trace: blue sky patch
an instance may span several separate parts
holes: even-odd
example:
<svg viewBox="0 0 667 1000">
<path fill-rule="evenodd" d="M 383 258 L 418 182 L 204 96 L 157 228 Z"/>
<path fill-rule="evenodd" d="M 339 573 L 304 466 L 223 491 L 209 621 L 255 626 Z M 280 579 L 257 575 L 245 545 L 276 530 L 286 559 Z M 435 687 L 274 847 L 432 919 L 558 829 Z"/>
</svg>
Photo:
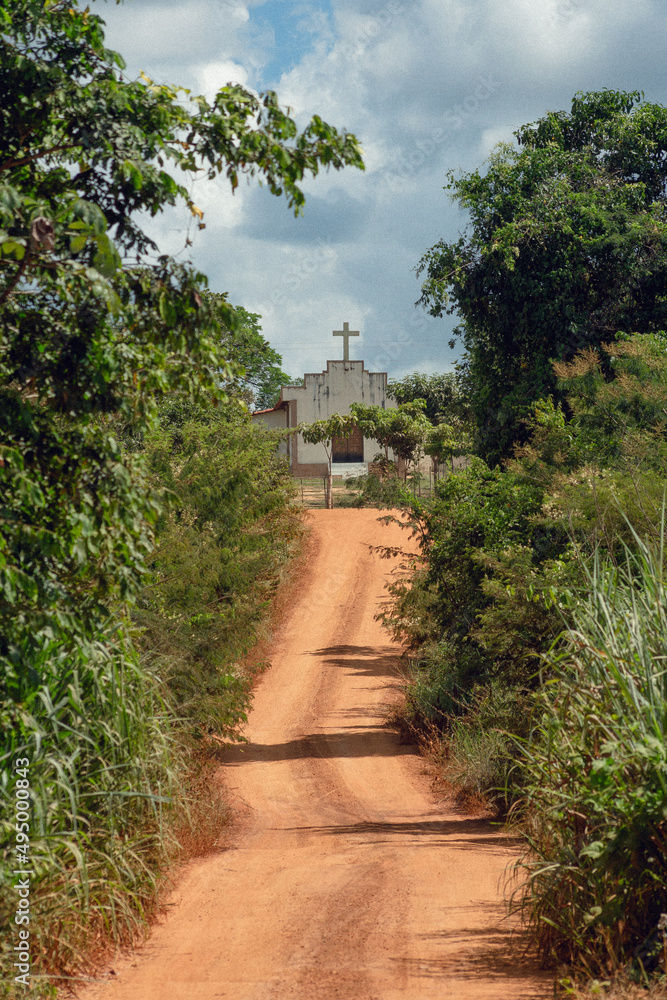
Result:
<svg viewBox="0 0 667 1000">
<path fill-rule="evenodd" d="M 275 88 L 281 76 L 297 66 L 314 46 L 317 40 L 328 35 L 333 36 L 333 12 L 330 0 L 321 0 L 317 3 L 291 2 L 287 0 L 267 0 L 262 5 L 250 8 L 250 32 L 254 29 L 265 37 L 269 30 L 273 37 L 269 60 L 262 69 L 258 85 L 263 88 Z"/>
</svg>

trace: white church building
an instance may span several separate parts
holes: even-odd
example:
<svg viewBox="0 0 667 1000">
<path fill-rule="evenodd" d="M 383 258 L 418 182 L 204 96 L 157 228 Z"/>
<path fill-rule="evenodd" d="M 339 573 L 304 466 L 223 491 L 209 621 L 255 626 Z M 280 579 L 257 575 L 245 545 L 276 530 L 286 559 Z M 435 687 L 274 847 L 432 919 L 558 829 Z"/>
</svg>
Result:
<svg viewBox="0 0 667 1000">
<path fill-rule="evenodd" d="M 349 338 L 359 336 L 359 331 L 350 331 L 347 321 L 341 331 L 334 331 L 333 336 L 343 337 L 343 360 L 327 360 L 325 372 L 305 374 L 302 384 L 283 387 L 279 402 L 271 409 L 254 412 L 252 419 L 270 428 L 285 429 L 296 427 L 299 423 L 325 419 L 336 413 L 347 415 L 353 402 L 395 409 L 397 403 L 387 396 L 387 372 L 369 372 L 362 361 L 349 360 Z M 346 438 L 335 438 L 333 442 L 332 475 L 358 475 L 366 472 L 375 455 L 382 450 L 378 442 L 364 438 L 358 429 Z M 301 434 L 291 434 L 281 443 L 280 450 L 289 457 L 291 474 L 296 477 L 320 477 L 328 475 L 328 460 L 324 445 L 304 443 Z"/>
</svg>

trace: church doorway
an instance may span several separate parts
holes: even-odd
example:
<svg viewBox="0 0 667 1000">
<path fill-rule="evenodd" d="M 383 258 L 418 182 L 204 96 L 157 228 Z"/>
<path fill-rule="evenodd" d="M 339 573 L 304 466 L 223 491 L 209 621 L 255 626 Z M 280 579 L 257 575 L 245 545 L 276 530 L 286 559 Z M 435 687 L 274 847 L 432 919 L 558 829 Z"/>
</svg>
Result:
<svg viewBox="0 0 667 1000">
<path fill-rule="evenodd" d="M 358 463 L 363 462 L 363 436 L 360 428 L 355 428 L 349 436 L 345 437 L 334 437 L 332 444 L 332 463 Z"/>
</svg>

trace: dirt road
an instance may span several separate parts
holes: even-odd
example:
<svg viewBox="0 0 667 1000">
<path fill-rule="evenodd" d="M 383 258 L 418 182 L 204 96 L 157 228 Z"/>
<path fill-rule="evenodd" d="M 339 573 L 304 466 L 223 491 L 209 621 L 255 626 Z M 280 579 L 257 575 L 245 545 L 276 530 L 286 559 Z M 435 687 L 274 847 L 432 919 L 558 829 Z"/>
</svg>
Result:
<svg viewBox="0 0 667 1000">
<path fill-rule="evenodd" d="M 385 705 L 398 697 L 398 652 L 374 618 L 391 563 L 371 553 L 369 545 L 407 543 L 407 532 L 377 522 L 377 510 L 337 510 L 312 513 L 312 552 L 292 607 L 272 655 L 272 666 L 258 686 L 247 732 L 252 744 L 223 750 L 227 781 L 242 816 L 233 849 L 189 865 L 173 896 L 169 915 L 141 952 L 116 966 L 117 977 L 94 991 L 95 1000 L 400 1000 L 523 1000 L 540 1000 L 552 994 L 548 981 L 514 957 L 498 889 L 512 846 L 486 823 L 463 816 L 435 802 L 415 748 L 403 745 L 382 719 Z"/>
</svg>

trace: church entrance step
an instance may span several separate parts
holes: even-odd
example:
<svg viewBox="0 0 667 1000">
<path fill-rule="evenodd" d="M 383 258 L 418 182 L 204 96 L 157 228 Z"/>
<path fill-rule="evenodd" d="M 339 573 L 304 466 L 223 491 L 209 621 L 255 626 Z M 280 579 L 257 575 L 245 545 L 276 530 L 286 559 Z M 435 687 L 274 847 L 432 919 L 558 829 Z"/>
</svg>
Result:
<svg viewBox="0 0 667 1000">
<path fill-rule="evenodd" d="M 341 476 L 343 478 L 355 477 L 368 474 L 367 463 L 359 462 L 353 462 L 341 463 L 332 462 L 332 475 L 335 477 Z"/>
</svg>

